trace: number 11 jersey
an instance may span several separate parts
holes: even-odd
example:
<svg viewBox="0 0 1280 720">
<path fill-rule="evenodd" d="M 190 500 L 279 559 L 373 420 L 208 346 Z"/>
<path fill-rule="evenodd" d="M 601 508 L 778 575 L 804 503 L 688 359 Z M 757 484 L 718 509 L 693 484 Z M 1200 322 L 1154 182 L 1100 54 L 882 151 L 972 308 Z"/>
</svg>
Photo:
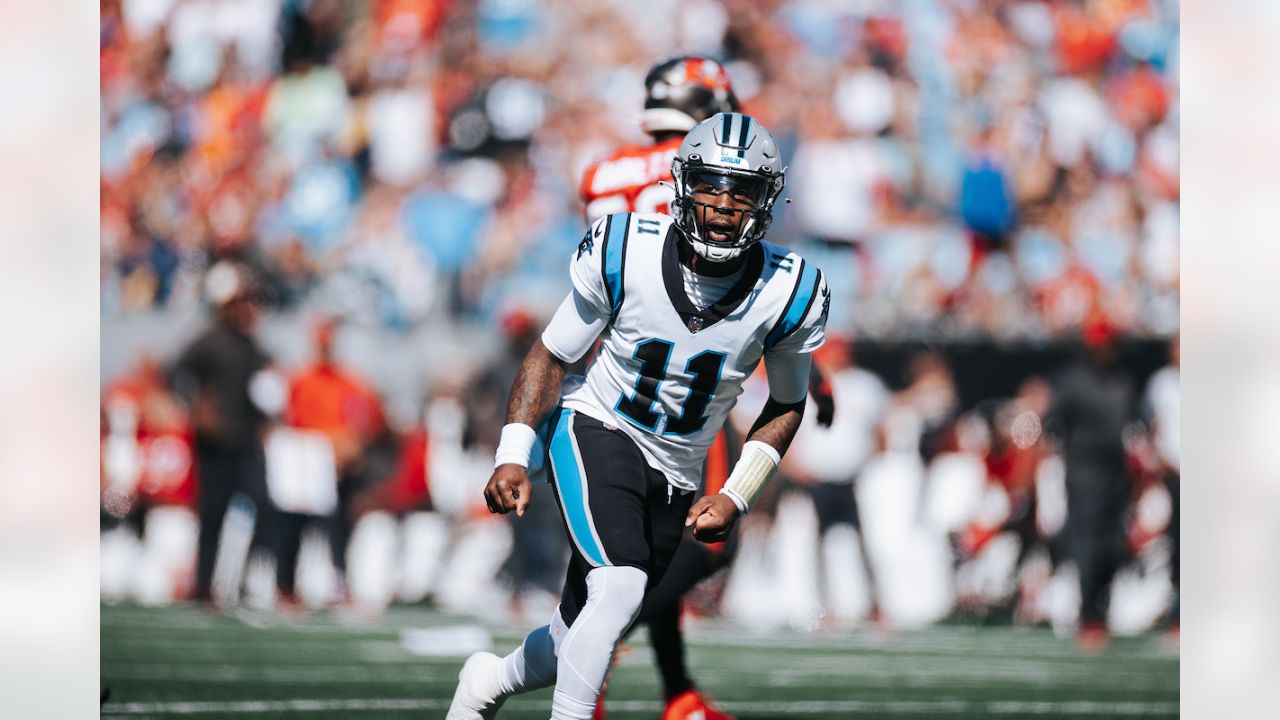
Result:
<svg viewBox="0 0 1280 720">
<path fill-rule="evenodd" d="M 566 384 L 562 405 L 619 428 L 634 440 L 649 463 L 665 474 L 670 484 L 685 491 L 698 489 L 705 454 L 739 395 L 742 384 L 766 355 L 811 352 L 822 344 L 830 299 L 822 271 L 793 252 L 762 241 L 746 251 L 742 276 L 718 301 L 705 308 L 696 307 L 687 295 L 679 259 L 680 233 L 668 215 L 624 213 L 607 216 L 593 224 L 572 258 L 569 270 L 576 293 L 601 317 L 610 318 L 583 382 Z"/>
</svg>

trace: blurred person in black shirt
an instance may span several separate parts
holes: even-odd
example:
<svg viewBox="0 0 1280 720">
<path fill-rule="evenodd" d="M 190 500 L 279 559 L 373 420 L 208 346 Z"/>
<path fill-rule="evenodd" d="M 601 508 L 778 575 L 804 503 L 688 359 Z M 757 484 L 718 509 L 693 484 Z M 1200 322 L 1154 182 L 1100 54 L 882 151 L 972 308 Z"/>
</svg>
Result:
<svg viewBox="0 0 1280 720">
<path fill-rule="evenodd" d="M 1080 627 L 1077 643 L 1082 649 L 1101 650 L 1108 641 L 1106 618 L 1111 583 L 1127 554 L 1125 519 L 1133 489 L 1127 470 L 1122 430 L 1135 416 L 1135 382 L 1127 368 L 1117 362 L 1113 327 L 1102 317 L 1090 317 L 1085 323 L 1082 332 L 1084 355 L 1066 366 L 1055 383 L 1053 404 L 1049 412 L 1049 423 L 1058 436 L 1066 471 L 1067 517 L 1065 530 L 1069 555 L 1078 563 L 1081 594 Z"/>
<path fill-rule="evenodd" d="M 211 268 L 206 278 L 206 297 L 215 310 L 211 324 L 182 351 L 173 371 L 173 386 L 190 402 L 198 477 L 197 509 L 200 522 L 195 600 L 210 601 L 217 546 L 222 524 L 234 493 L 245 495 L 255 506 L 256 515 L 253 548 L 269 548 L 274 511 L 267 494 L 263 435 L 268 417 L 260 405 L 273 393 L 261 384 L 270 360 L 252 335 L 261 314 L 261 301 L 249 270 L 234 261 L 220 261 Z"/>
</svg>

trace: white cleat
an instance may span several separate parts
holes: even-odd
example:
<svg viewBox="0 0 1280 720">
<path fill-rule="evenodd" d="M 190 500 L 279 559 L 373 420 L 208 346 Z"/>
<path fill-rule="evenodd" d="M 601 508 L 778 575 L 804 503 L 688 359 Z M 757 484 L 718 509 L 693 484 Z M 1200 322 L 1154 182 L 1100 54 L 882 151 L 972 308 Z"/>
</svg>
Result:
<svg viewBox="0 0 1280 720">
<path fill-rule="evenodd" d="M 470 656 L 464 664 L 459 674 L 459 682 L 445 720 L 492 720 L 506 698 L 498 698 L 498 673 L 501 660 L 497 655 L 487 652 L 476 652 Z"/>
</svg>

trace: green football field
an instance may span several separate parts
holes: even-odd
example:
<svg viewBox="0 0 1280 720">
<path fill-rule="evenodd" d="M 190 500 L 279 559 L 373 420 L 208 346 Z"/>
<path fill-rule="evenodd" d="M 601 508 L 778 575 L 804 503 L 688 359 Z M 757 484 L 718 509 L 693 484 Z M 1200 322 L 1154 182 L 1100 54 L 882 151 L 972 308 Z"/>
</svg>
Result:
<svg viewBox="0 0 1280 720">
<path fill-rule="evenodd" d="M 1176 717 L 1178 713 L 1178 656 L 1158 635 L 1116 640 L 1104 654 L 1083 655 L 1045 629 L 949 626 L 896 634 L 862 631 L 846 635 L 748 634 L 728 625 L 707 622 L 690 631 L 690 664 L 704 689 L 739 718 L 1077 718 Z M 421 608 L 396 608 L 376 622 L 360 622 L 324 613 L 286 622 L 269 615 L 220 615 L 193 608 L 152 609 L 130 606 L 101 607 L 101 677 L 112 693 L 101 714 L 108 718 L 298 718 L 307 720 L 444 717 L 464 657 L 414 654 L 412 647 L 440 650 L 439 635 L 423 639 L 421 629 L 492 637 L 495 651 L 505 653 L 522 637 L 524 628 L 490 625 Z M 658 680 L 643 632 L 636 632 L 611 679 L 608 710 L 611 718 L 658 718 L 660 711 Z M 509 700 L 499 718 L 545 720 L 549 717 L 549 689 Z"/>
</svg>

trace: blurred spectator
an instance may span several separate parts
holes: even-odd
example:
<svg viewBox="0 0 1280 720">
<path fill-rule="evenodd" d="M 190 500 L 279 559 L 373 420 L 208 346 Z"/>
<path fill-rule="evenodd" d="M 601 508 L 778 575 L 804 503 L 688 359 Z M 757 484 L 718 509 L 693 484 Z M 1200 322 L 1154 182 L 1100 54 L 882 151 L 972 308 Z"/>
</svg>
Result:
<svg viewBox="0 0 1280 720">
<path fill-rule="evenodd" d="M 947 360 L 942 354 L 934 350 L 925 350 L 917 353 L 910 360 L 907 367 L 908 385 L 896 396 L 896 404 L 912 414 L 918 426 L 918 446 L 921 457 L 927 463 L 940 452 L 954 445 L 953 422 L 959 408 L 954 378 Z"/>
<path fill-rule="evenodd" d="M 1081 600 L 1079 642 L 1083 649 L 1100 649 L 1107 644 L 1107 610 L 1112 581 L 1127 555 L 1126 516 L 1132 496 L 1132 484 L 1127 473 L 1123 433 L 1125 425 L 1134 418 L 1135 388 L 1128 370 L 1116 362 L 1115 330 L 1102 316 L 1094 316 L 1081 331 L 1085 354 L 1064 369 L 1054 384 L 1054 398 L 1048 421 L 1059 435 L 1066 472 L 1067 507 L 1067 541 L 1079 571 Z"/>
<path fill-rule="evenodd" d="M 222 523 L 233 494 L 242 493 L 253 503 L 256 514 L 254 547 L 271 548 L 274 531 L 274 509 L 267 495 L 263 438 L 269 414 L 283 409 L 283 392 L 266 373 L 271 361 L 252 336 L 261 312 L 260 292 L 245 266 L 224 260 L 211 269 L 206 280 L 206 296 L 215 313 L 209 327 L 189 343 L 182 352 L 172 372 L 174 387 L 190 404 L 199 479 L 197 504 L 200 523 L 195 600 L 211 601 L 212 577 Z"/>
<path fill-rule="evenodd" d="M 353 520 L 350 515 L 352 498 L 356 488 L 354 471 L 377 428 L 376 418 L 380 413 L 376 393 L 362 380 L 337 364 L 334 353 L 335 337 L 339 327 L 332 318 L 322 318 L 316 325 L 313 336 L 315 360 L 290 379 L 289 400 L 284 422 L 291 427 L 319 432 L 331 442 L 338 480 L 336 509 L 331 518 L 325 518 L 334 566 L 338 570 L 340 588 L 345 588 L 346 552 Z M 279 546 L 277 560 L 277 586 L 285 602 L 294 602 L 296 564 L 302 534 L 308 522 L 319 519 L 282 510 L 279 517 Z"/>
<path fill-rule="evenodd" d="M 453 315 L 461 314 L 468 305 L 463 279 L 464 272 L 473 261 L 481 245 L 482 233 L 493 210 L 493 204 L 503 190 L 503 172 L 494 163 L 481 160 L 468 160 L 442 169 L 434 181 L 419 188 L 404 199 L 403 222 L 412 242 L 428 261 L 440 270 L 445 284 L 448 307 Z"/>
<path fill-rule="evenodd" d="M 986 402 L 989 443 L 984 463 L 988 491 L 998 489 L 1000 512 L 981 512 L 956 539 L 956 548 L 962 561 L 980 555 L 990 542 L 1002 533 L 1012 533 L 1019 543 L 1012 567 L 1019 577 L 1024 563 L 1041 547 L 1047 550 L 1051 570 L 1063 559 L 1058 545 L 1042 525 L 1038 491 L 1038 484 L 1044 463 L 1052 454 L 1051 445 L 1046 441 L 1042 423 L 1052 402 L 1052 391 L 1048 383 L 1039 377 L 1032 377 L 1022 383 L 1014 397 L 998 403 Z M 1011 600 L 1015 618 L 1025 619 L 1039 616 L 1033 606 L 1042 587 L 1020 585 Z"/>
<path fill-rule="evenodd" d="M 994 128 L 987 126 L 978 131 L 979 137 L 966 164 L 960 190 L 960 215 L 971 231 L 981 238 L 985 246 L 1003 247 L 1006 234 L 1014 222 L 1013 200 L 1007 170 L 1002 159 L 996 155 L 993 145 Z"/>
<path fill-rule="evenodd" d="M 871 617 L 878 615 L 878 601 L 873 569 L 856 498 L 855 483 L 861 471 L 881 443 L 880 426 L 890 398 L 887 388 L 876 375 L 855 365 L 854 344 L 838 336 L 828 336 L 825 345 L 815 353 L 815 361 L 828 376 L 835 402 L 835 414 L 829 427 L 821 427 L 811 407 L 797 434 L 784 466 L 787 478 L 809 491 L 818 520 L 820 577 L 824 578 L 824 610 L 833 627 L 845 626 L 859 620 L 853 609 L 862 603 L 850 596 L 853 583 L 848 574 L 860 563 L 867 582 Z M 859 554 L 858 560 L 850 556 L 849 549 Z"/>
<path fill-rule="evenodd" d="M 342 38 L 334 34 L 327 37 L 323 25 L 332 21 L 325 15 L 336 9 L 336 2 L 317 2 L 312 4 L 310 18 L 295 10 L 286 12 L 284 19 L 285 28 L 280 66 L 284 73 L 273 83 L 267 95 L 263 116 L 264 131 L 297 168 L 317 157 L 335 140 L 345 121 L 348 110 L 348 97 L 344 80 L 338 71 L 326 62 Z"/>
<path fill-rule="evenodd" d="M 136 475 L 131 485 L 141 509 L 159 505 L 193 506 L 195 497 L 195 469 L 192 452 L 192 430 L 186 409 L 169 388 L 163 367 L 155 357 L 149 354 L 141 357 L 135 371 L 111 384 L 103 393 L 103 408 L 112 436 L 132 435 L 137 456 Z M 110 504 L 107 509 L 118 516 L 119 507 Z"/>
<path fill-rule="evenodd" d="M 1149 419 L 1155 452 L 1160 464 L 1160 471 L 1171 500 L 1171 512 L 1166 533 L 1171 541 L 1170 571 L 1173 590 L 1173 599 L 1166 620 L 1170 627 L 1176 631 L 1180 622 L 1180 429 L 1180 338 L 1176 335 L 1169 343 L 1169 363 L 1154 374 L 1147 385 L 1144 400 Z"/>
</svg>

